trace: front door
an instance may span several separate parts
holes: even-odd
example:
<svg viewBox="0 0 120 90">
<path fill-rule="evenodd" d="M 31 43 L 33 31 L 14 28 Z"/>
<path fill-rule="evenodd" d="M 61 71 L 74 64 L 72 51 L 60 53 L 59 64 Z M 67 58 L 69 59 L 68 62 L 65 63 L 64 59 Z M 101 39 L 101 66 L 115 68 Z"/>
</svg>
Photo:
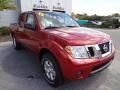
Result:
<svg viewBox="0 0 120 90">
<path fill-rule="evenodd" d="M 32 50 L 32 51 L 36 53 L 39 52 L 39 40 L 40 42 L 39 38 L 39 34 L 38 29 L 36 23 L 35 15 L 31 13 L 29 13 L 28 15 L 27 13 L 27 17 L 26 21 L 24 29 L 25 27 L 25 34 L 27 37 L 25 41 L 27 44 L 26 44 L 28 48 Z M 26 27 L 26 25 L 27 25 L 27 26 Z"/>
</svg>

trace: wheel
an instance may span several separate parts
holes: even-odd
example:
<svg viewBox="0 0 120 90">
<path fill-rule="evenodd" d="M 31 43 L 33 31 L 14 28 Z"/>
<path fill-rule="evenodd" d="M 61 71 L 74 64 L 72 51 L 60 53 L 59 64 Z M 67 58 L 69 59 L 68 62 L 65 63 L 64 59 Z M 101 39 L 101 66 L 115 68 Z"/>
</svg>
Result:
<svg viewBox="0 0 120 90">
<path fill-rule="evenodd" d="M 119 25 L 116 25 L 115 28 L 119 28 Z"/>
<path fill-rule="evenodd" d="M 63 80 L 61 72 L 57 63 L 56 64 L 56 59 L 55 58 L 52 54 L 48 53 L 47 53 L 43 55 L 41 59 L 42 61 L 41 60 L 43 74 L 45 79 L 48 83 L 49 84 L 53 87 L 57 87 L 61 85 L 63 82 Z"/>
<path fill-rule="evenodd" d="M 13 36 L 12 35 L 13 45 L 16 50 L 21 50 L 21 44 L 17 42 L 15 37 Z"/>
</svg>

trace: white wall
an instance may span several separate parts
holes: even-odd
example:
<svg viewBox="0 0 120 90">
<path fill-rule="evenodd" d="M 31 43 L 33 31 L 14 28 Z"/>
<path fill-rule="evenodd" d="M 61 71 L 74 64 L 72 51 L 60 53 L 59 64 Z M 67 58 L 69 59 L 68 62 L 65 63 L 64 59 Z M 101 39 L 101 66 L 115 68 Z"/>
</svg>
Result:
<svg viewBox="0 0 120 90">
<path fill-rule="evenodd" d="M 17 19 L 17 15 L 18 16 L 16 11 L 14 10 L 2 10 L 4 11 L 0 11 L 0 27 L 5 26 L 9 26 L 11 22 L 12 23 L 16 23 Z"/>
<path fill-rule="evenodd" d="M 16 23 L 17 22 L 18 14 L 19 13 L 27 11 L 32 11 L 33 9 L 34 4 L 41 5 L 40 2 L 40 0 L 16 0 L 15 2 L 17 6 L 17 10 L 16 11 L 14 10 L 8 10 L 0 11 L 0 27 L 3 26 L 9 26 L 11 22 L 12 23 Z M 59 7 L 58 6 L 58 1 L 59 1 L 60 5 L 60 7 L 64 8 L 66 12 L 66 13 L 70 15 L 72 10 L 72 0 L 46 0 L 42 0 L 45 1 L 41 4 L 48 7 L 49 10 L 50 8 L 51 12 L 53 10 L 53 6 Z"/>
<path fill-rule="evenodd" d="M 34 10 L 33 9 L 33 0 L 21 0 L 21 12 L 30 11 Z M 34 1 L 35 1 L 36 0 L 34 0 Z"/>
</svg>

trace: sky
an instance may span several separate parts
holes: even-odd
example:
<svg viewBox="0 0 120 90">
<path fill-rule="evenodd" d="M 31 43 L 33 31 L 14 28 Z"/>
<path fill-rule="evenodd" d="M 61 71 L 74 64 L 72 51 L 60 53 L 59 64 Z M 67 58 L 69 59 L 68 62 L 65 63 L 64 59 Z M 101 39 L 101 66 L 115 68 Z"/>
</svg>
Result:
<svg viewBox="0 0 120 90">
<path fill-rule="evenodd" d="M 102 15 L 100 16 L 105 15 L 110 15 L 114 13 L 120 13 L 120 0 L 72 0 L 72 12 L 77 13 L 83 14 L 86 13 L 89 15 L 97 14 L 98 15 Z"/>
</svg>

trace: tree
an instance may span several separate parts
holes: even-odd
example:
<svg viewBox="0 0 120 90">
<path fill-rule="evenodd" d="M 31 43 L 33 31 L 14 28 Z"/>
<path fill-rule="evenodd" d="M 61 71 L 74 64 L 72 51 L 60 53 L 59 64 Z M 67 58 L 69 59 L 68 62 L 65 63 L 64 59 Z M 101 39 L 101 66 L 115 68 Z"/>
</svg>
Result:
<svg viewBox="0 0 120 90">
<path fill-rule="evenodd" d="M 115 13 L 111 15 L 114 17 L 120 17 L 120 14 L 119 13 Z"/>
<path fill-rule="evenodd" d="M 75 18 L 75 13 L 72 12 L 71 15 L 72 18 Z"/>
<path fill-rule="evenodd" d="M 15 7 L 13 3 L 13 0 L 0 0 L 0 11 L 4 10 L 5 9 L 15 9 Z"/>
</svg>

